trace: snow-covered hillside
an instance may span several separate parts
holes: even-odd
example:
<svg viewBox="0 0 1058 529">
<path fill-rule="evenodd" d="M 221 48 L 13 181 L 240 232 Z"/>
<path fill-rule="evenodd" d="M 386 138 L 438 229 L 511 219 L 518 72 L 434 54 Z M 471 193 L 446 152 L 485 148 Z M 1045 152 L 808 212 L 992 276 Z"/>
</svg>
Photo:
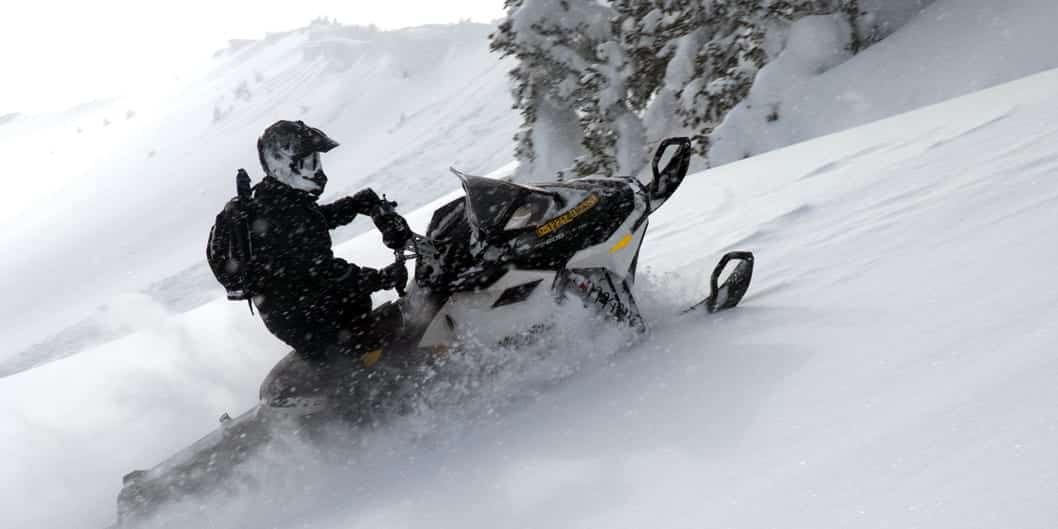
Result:
<svg viewBox="0 0 1058 529">
<path fill-rule="evenodd" d="M 843 38 L 833 19 L 814 17 L 797 22 L 785 43 L 784 53 L 761 71 L 747 100 L 733 110 L 714 134 L 710 157 L 714 164 L 725 163 L 905 112 L 1046 70 L 1058 67 L 1058 54 L 1053 53 L 1052 25 L 1058 14 L 1054 0 L 1020 0 L 1016 2 L 996 2 L 992 0 L 861 0 L 861 6 L 876 12 L 878 21 L 901 29 L 846 62 Z M 926 7 L 916 14 L 918 4 Z"/>
<path fill-rule="evenodd" d="M 235 41 L 200 72 L 141 97 L 93 103 L 61 114 L 13 116 L 0 123 L 0 155 L 5 159 L 10 191 L 0 198 L 0 244 L 13 258 L 0 259 L 0 289 L 6 300 L 0 307 L 0 376 L 127 334 L 130 330 L 215 298 L 215 284 L 203 262 L 204 241 L 216 212 L 234 192 L 234 171 L 243 166 L 259 179 L 255 141 L 265 127 L 279 118 L 301 119 L 328 132 L 343 144 L 324 158 L 331 181 L 326 198 L 334 198 L 368 185 L 396 200 L 405 212 L 457 187 L 446 171 L 451 164 L 472 172 L 484 172 L 506 164 L 512 157 L 510 141 L 518 118 L 509 111 L 505 72 L 510 66 L 487 52 L 488 25 L 467 24 L 382 31 L 322 24 L 256 41 Z M 368 227 L 363 221 L 336 233 L 339 241 Z"/>
<path fill-rule="evenodd" d="M 1058 356 L 1058 295 L 1052 272 L 1058 248 L 1048 242 L 1058 224 L 1058 71 L 1052 71 L 984 92 L 688 177 L 673 199 L 652 219 L 641 261 L 646 279 L 640 292 L 654 332 L 648 341 L 584 371 L 575 368 L 605 352 L 605 344 L 585 345 L 574 334 L 544 375 L 529 368 L 478 388 L 477 416 L 423 415 L 367 437 L 339 467 L 261 461 L 261 476 L 287 478 L 255 495 L 203 501 L 195 525 L 223 527 L 813 527 L 1054 528 L 1058 467 Z M 122 472 L 152 464 L 212 427 L 219 412 L 250 406 L 258 380 L 283 350 L 240 305 L 217 301 L 113 343 L 0 380 L 0 441 L 8 471 L 0 496 L 0 509 L 15 527 L 99 526 L 109 521 Z M 758 255 L 756 281 L 741 309 L 712 318 L 675 313 L 704 288 L 706 270 L 723 250 L 749 248 Z M 366 234 L 339 248 L 342 255 L 377 252 L 376 234 Z M 564 383 L 541 394 L 537 390 L 541 378 Z M 415 441 L 425 425 L 433 429 L 424 441 Z"/>
</svg>

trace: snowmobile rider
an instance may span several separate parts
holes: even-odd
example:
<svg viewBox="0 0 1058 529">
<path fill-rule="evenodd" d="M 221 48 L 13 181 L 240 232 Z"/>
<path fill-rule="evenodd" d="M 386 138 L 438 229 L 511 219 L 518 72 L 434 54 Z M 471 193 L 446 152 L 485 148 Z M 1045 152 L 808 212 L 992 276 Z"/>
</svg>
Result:
<svg viewBox="0 0 1058 529">
<path fill-rule="evenodd" d="M 260 137 L 257 145 L 260 161 L 266 176 L 253 190 L 254 215 L 251 230 L 254 263 L 254 301 L 268 330 L 307 359 L 325 360 L 335 354 L 354 355 L 376 347 L 401 325 L 399 310 L 392 303 L 384 313 L 372 312 L 371 294 L 376 291 L 404 287 L 409 277 L 404 264 L 397 262 L 379 270 L 359 266 L 334 256 L 329 230 L 348 224 L 358 215 L 370 216 L 383 236 L 384 244 L 392 249 L 404 248 L 412 235 L 406 221 L 392 209 L 395 203 L 387 203 L 369 188 L 328 204 L 319 204 L 317 200 L 328 182 L 319 157 L 339 145 L 322 131 L 298 121 L 281 120 L 268 127 Z"/>
</svg>

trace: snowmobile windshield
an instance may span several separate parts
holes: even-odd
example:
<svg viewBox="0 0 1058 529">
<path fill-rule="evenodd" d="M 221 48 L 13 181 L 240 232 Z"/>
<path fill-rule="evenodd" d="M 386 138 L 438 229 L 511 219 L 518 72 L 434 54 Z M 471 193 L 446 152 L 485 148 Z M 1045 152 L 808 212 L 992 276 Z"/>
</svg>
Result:
<svg viewBox="0 0 1058 529">
<path fill-rule="evenodd" d="M 466 213 L 468 221 L 474 229 L 487 238 L 494 238 L 504 232 L 534 227 L 543 222 L 561 199 L 557 194 L 531 187 L 511 183 L 505 181 L 467 175 L 459 173 L 466 196 Z"/>
</svg>

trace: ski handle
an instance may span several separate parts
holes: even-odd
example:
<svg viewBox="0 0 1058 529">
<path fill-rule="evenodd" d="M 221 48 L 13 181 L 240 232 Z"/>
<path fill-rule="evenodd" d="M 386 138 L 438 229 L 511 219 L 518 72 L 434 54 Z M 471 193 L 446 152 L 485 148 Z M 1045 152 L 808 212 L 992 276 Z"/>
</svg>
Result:
<svg viewBox="0 0 1058 529">
<path fill-rule="evenodd" d="M 753 253 L 748 251 L 733 251 L 725 254 L 715 267 L 710 279 L 710 292 L 708 297 L 683 311 L 683 313 L 691 312 L 703 307 L 709 314 L 733 308 L 738 305 L 749 288 L 752 278 L 754 259 Z M 739 261 L 723 284 L 719 284 L 719 279 L 723 271 L 731 261 Z"/>
<path fill-rule="evenodd" d="M 716 293 L 719 288 L 718 282 L 721 274 L 729 262 L 733 260 L 744 261 L 752 264 L 754 260 L 754 255 L 748 251 L 733 251 L 725 254 L 715 268 L 711 276 L 710 282 L 711 292 Z"/>
<path fill-rule="evenodd" d="M 662 172 L 659 165 L 664 155 L 668 148 L 674 145 L 678 146 L 676 157 L 683 155 L 691 150 L 692 144 L 690 138 L 684 137 L 671 137 L 663 140 L 659 143 L 652 161 L 651 166 L 654 177 L 658 178 Z"/>
<path fill-rule="evenodd" d="M 650 211 L 655 211 L 672 195 L 682 182 L 688 170 L 692 151 L 692 143 L 689 137 L 671 137 L 663 140 L 659 143 L 651 163 L 652 179 L 647 188 L 647 195 L 650 200 Z M 663 168 L 659 166 L 665 155 L 674 145 L 676 149 Z"/>
<path fill-rule="evenodd" d="M 251 222 L 249 214 L 249 206 L 252 200 L 252 192 L 251 179 L 245 168 L 238 168 L 236 179 L 236 200 L 240 213 L 240 229 L 236 230 L 236 242 L 243 256 L 252 256 L 253 250 L 250 236 Z M 253 295 L 250 291 L 245 291 L 246 298 L 250 313 L 254 315 Z"/>
</svg>

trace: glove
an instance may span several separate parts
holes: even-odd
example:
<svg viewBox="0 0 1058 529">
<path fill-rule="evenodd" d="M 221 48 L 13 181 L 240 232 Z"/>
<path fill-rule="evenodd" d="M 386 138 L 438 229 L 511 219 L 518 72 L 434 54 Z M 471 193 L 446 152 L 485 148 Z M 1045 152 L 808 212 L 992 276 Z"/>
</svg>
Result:
<svg viewBox="0 0 1058 529">
<path fill-rule="evenodd" d="M 395 262 L 380 270 L 379 269 L 380 285 L 383 290 L 398 288 L 402 288 L 406 286 L 408 279 L 408 273 L 404 262 Z"/>
<path fill-rule="evenodd" d="M 343 200 L 348 200 L 359 214 L 370 215 L 377 211 L 382 202 L 378 195 L 370 188 L 366 188 Z"/>
<path fill-rule="evenodd" d="M 399 250 L 405 248 L 408 242 L 412 237 L 412 233 L 408 224 L 402 216 L 393 211 L 387 211 L 378 214 L 373 217 L 374 224 L 382 235 L 384 244 L 389 248 L 395 250 Z"/>
</svg>

